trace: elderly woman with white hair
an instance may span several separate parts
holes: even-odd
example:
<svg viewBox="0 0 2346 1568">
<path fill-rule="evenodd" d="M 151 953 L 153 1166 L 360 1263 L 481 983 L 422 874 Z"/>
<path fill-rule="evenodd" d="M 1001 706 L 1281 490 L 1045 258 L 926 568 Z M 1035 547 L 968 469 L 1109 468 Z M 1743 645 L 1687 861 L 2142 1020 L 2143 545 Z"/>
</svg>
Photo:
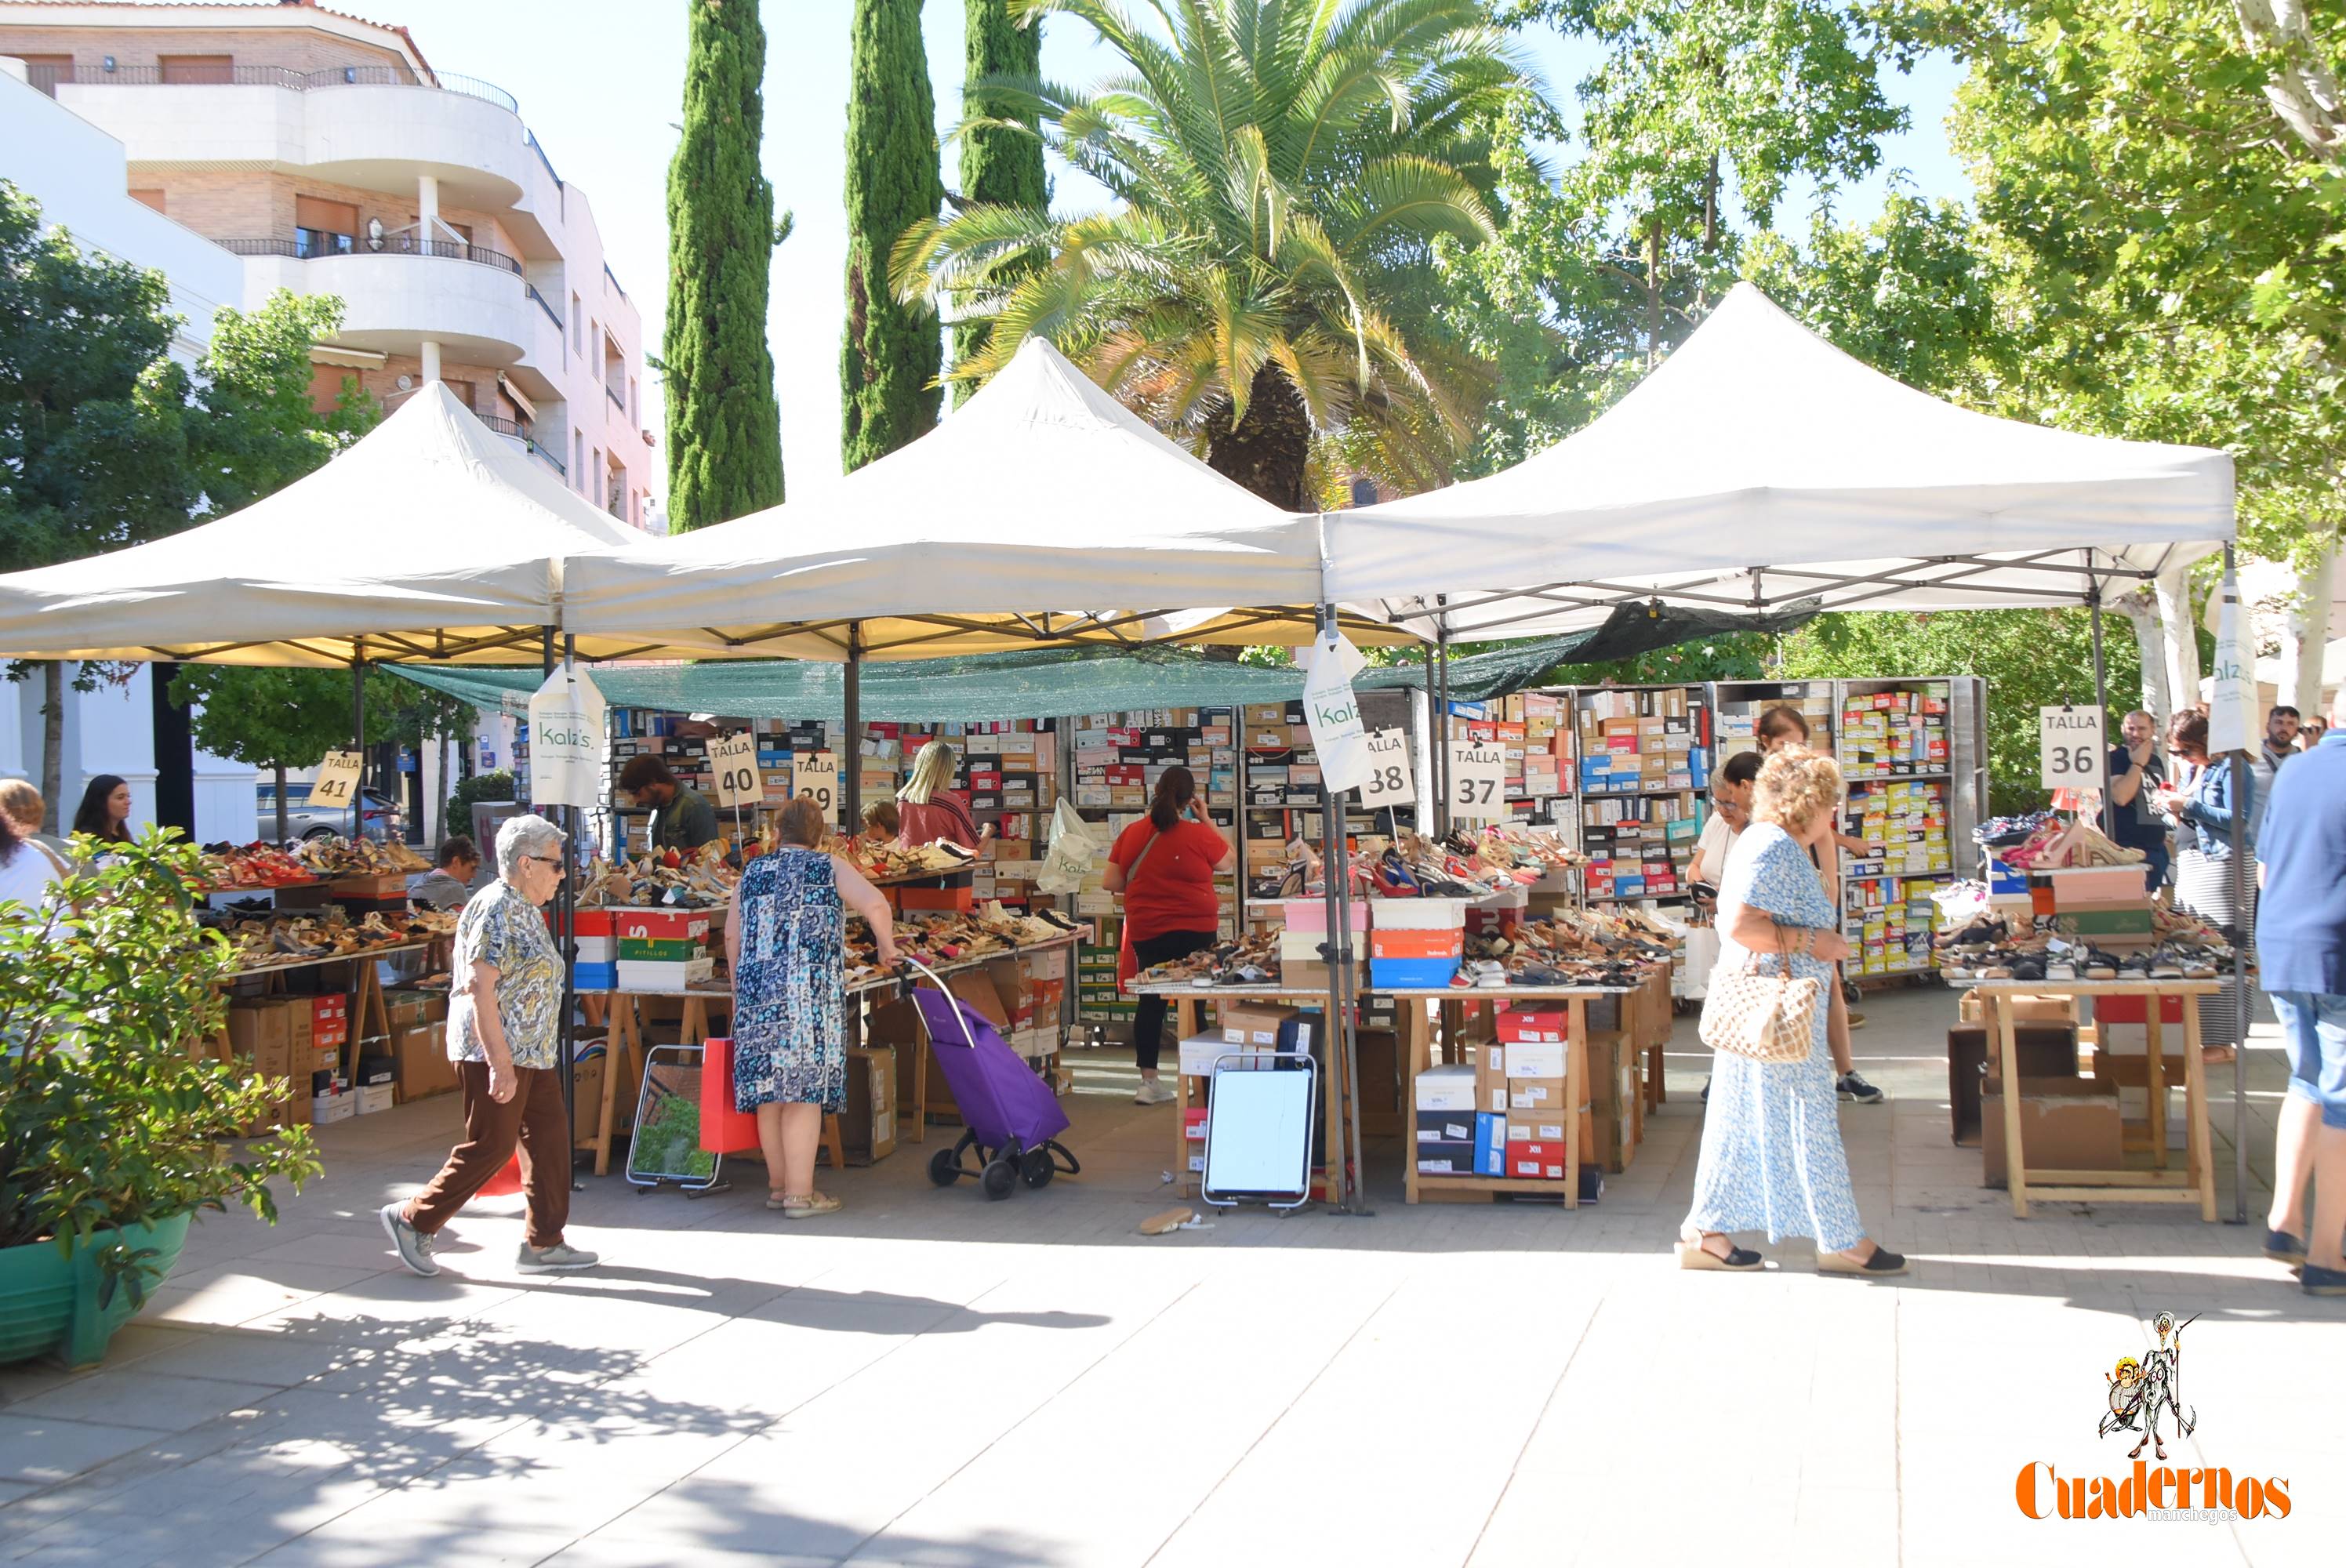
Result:
<svg viewBox="0 0 2346 1568">
<path fill-rule="evenodd" d="M 593 1267 L 597 1256 L 570 1247 L 564 1238 L 572 1178 L 569 1122 L 558 1074 L 564 965 L 539 909 L 555 895 L 561 879 L 563 834 L 544 818 L 530 813 L 507 819 L 495 840 L 498 878 L 466 902 L 454 936 L 454 982 L 447 1031 L 447 1054 L 456 1065 L 463 1095 L 465 1138 L 452 1150 L 442 1170 L 413 1201 L 385 1205 L 379 1216 L 402 1261 L 415 1274 L 435 1275 L 432 1238 L 519 1149 L 525 1199 L 525 1232 L 515 1265 L 524 1273 L 564 1272 Z"/>
</svg>

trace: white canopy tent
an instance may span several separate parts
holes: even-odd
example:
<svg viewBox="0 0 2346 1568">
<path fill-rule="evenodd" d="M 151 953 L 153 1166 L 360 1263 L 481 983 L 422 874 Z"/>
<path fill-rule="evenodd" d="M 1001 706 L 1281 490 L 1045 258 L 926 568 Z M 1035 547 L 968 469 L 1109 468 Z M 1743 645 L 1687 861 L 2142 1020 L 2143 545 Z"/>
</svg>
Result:
<svg viewBox="0 0 2346 1568">
<path fill-rule="evenodd" d="M 155 542 L 63 565 L 0 576 L 0 655 L 15 657 L 203 661 L 270 666 L 330 667 L 396 659 L 495 664 L 536 663 L 546 626 L 561 626 L 565 558 L 588 553 L 612 556 L 642 547 L 640 532 L 592 505 L 483 424 L 443 383 L 427 383 L 366 437 L 310 475 L 235 514 Z M 581 657 L 668 657 L 701 650 L 694 639 L 587 637 L 578 647 Z"/>
<path fill-rule="evenodd" d="M 1321 589 L 1318 520 L 1287 514 L 1212 470 L 1116 402 L 1046 341 L 1031 338 L 1002 372 L 931 433 L 808 497 L 649 546 L 570 562 L 565 584 L 572 625 L 617 637 L 690 625 L 734 653 L 882 659 L 929 657 L 1056 643 L 1308 641 Z"/>
<path fill-rule="evenodd" d="M 1436 610 L 1453 638 L 1553 634 L 1596 624 L 1618 603 L 1652 598 L 1709 608 L 1764 610 L 1814 597 L 1824 609 L 1942 609 L 2078 604 L 2209 553 L 2234 535 L 2231 458 L 2219 451 L 2088 436 L 1993 417 L 1953 406 L 1898 382 L 1831 346 L 1746 283 L 1738 285 L 1685 343 L 1609 412 L 1554 447 L 1494 476 L 1328 517 L 1328 594 L 1432 632 Z"/>
</svg>

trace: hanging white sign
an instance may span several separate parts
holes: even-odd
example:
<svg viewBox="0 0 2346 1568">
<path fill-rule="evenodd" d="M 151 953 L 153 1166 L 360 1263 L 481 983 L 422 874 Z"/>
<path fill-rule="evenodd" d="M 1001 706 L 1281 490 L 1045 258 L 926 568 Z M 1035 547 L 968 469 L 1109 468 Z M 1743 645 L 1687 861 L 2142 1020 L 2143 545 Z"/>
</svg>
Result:
<svg viewBox="0 0 2346 1568">
<path fill-rule="evenodd" d="M 1372 810 L 1415 804 L 1413 776 L 1407 733 L 1401 728 L 1385 728 L 1368 733 L 1364 745 L 1371 767 L 1370 776 L 1360 787 L 1362 805 Z"/>
<path fill-rule="evenodd" d="M 1342 792 L 1363 785 L 1372 771 L 1357 700 L 1352 686 L 1352 676 L 1366 663 L 1356 648 L 1339 633 L 1331 633 L 1313 645 L 1303 698 L 1308 724 L 1318 757 L 1322 786 L 1331 792 Z"/>
<path fill-rule="evenodd" d="M 2040 707 L 2040 781 L 2045 789 L 2101 789 L 2105 736 L 2105 716 L 2098 708 L 2064 707 Z"/>
<path fill-rule="evenodd" d="M 327 753 L 310 789 L 309 804 L 312 807 L 337 809 L 347 809 L 355 799 L 362 766 L 362 754 L 354 750 L 337 750 Z"/>
<path fill-rule="evenodd" d="M 598 805 L 604 782 L 606 700 L 585 672 L 567 666 L 552 671 L 528 702 L 529 800 L 533 805 L 590 808 Z"/>
<path fill-rule="evenodd" d="M 812 798 L 827 820 L 834 819 L 838 799 L 838 757 L 830 751 L 799 751 L 792 754 L 792 796 Z"/>
<path fill-rule="evenodd" d="M 2259 744 L 2253 724 L 2257 701 L 2254 673 L 2254 650 L 2248 646 L 2249 617 L 2241 611 L 2236 580 L 2228 573 L 2219 588 L 2213 659 L 2209 667 L 2208 755 L 2220 756 L 2235 751 L 2254 752 Z"/>
<path fill-rule="evenodd" d="M 757 765 L 755 737 L 750 732 L 745 731 L 713 738 L 709 745 L 718 806 L 728 808 L 757 805 L 763 799 L 763 780 Z"/>
<path fill-rule="evenodd" d="M 1499 820 L 1510 815 L 1504 793 L 1506 779 L 1505 748 L 1495 741 L 1453 740 L 1450 744 L 1451 769 L 1450 805 L 1453 817 L 1476 820 Z"/>
</svg>

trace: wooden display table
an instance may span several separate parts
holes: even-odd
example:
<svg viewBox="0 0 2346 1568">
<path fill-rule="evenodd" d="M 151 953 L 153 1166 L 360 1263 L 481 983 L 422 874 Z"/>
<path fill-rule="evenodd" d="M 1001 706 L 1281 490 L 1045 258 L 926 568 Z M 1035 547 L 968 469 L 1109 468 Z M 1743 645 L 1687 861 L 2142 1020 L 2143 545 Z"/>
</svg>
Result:
<svg viewBox="0 0 2346 1568">
<path fill-rule="evenodd" d="M 2198 998 L 2221 992 L 2221 979 L 2059 981 L 1984 980 L 1969 983 L 1979 1002 L 2004 1088 L 2003 1110 L 2007 1179 L 2014 1217 L 2027 1218 L 2031 1201 L 2198 1202 L 2203 1221 L 2213 1224 L 2218 1218 L 2206 1095 L 2206 1059 L 2200 1041 Z M 2147 1100 L 2154 1170 L 2029 1170 L 2023 1148 L 2015 1014 L 2007 999 L 2021 995 L 2081 997 L 2139 996 L 2146 999 Z M 2181 999 L 2187 1125 L 2187 1169 L 2168 1170 L 2162 999 Z"/>
<path fill-rule="evenodd" d="M 1211 1002 L 1252 1003 L 1325 1009 L 1328 1002 L 1326 988 L 1284 988 L 1277 984 L 1204 987 L 1181 984 L 1134 985 L 1133 994 L 1158 994 L 1174 1003 L 1176 1038 L 1172 1074 L 1178 1096 L 1172 1166 L 1177 1194 L 1185 1197 L 1200 1196 L 1202 1174 L 1188 1168 L 1188 1112 L 1198 1103 L 1192 1099 L 1193 1085 L 1209 1080 L 1180 1072 L 1178 1042 L 1203 1032 L 1201 1004 Z M 1321 1086 L 1323 1123 L 1323 1150 L 1330 1161 L 1340 1157 L 1343 1146 L 1343 1083 L 1332 1051 L 1326 1054 Z M 1234 1054 L 1254 1049 L 1232 1045 Z"/>
<path fill-rule="evenodd" d="M 1402 1054 L 1405 1197 L 1407 1203 L 1486 1201 L 1493 1193 L 1562 1197 L 1566 1207 L 1577 1208 L 1583 1154 L 1579 1117 L 1588 1095 L 1586 1002 L 1607 995 L 1632 996 L 1643 988 L 1512 985 L 1504 987 L 1382 989 L 1362 986 L 1355 1001 L 1374 997 L 1406 1004 L 1397 1008 L 1396 1025 Z M 1433 1064 L 1433 1038 L 1427 1002 L 1470 1004 L 1497 1002 L 1562 1002 L 1568 1004 L 1566 1172 L 1563 1181 L 1474 1176 L 1419 1176 L 1413 1149 L 1414 1085 L 1417 1074 Z M 1326 1008 L 1327 990 L 1270 986 L 1198 986 L 1181 984 L 1135 986 L 1135 994 L 1160 994 L 1176 1003 L 1177 1034 L 1189 1039 L 1202 1029 L 1200 1004 L 1217 1001 L 1263 1003 Z M 1197 1183 L 1188 1166 L 1187 1111 L 1192 1106 L 1192 1078 L 1179 1072 L 1177 1057 L 1175 1074 L 1180 1116 L 1176 1127 L 1174 1168 L 1182 1196 L 1196 1196 Z M 1325 1104 L 1328 1150 L 1341 1149 L 1343 1083 L 1331 1052 Z"/>
</svg>

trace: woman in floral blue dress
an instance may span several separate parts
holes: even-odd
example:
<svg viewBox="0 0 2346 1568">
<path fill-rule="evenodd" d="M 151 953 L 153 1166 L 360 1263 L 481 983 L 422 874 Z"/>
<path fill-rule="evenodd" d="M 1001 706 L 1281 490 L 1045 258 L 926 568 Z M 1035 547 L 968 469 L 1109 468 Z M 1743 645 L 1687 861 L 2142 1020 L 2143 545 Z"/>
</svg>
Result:
<svg viewBox="0 0 2346 1568">
<path fill-rule="evenodd" d="M 835 1212 L 840 1201 L 813 1190 L 813 1167 L 823 1113 L 842 1110 L 845 1102 L 843 908 L 852 907 L 872 927 L 880 965 L 892 969 L 897 962 L 890 912 L 881 893 L 847 861 L 818 849 L 827 829 L 821 812 L 811 799 L 798 798 L 779 814 L 780 850 L 746 866 L 726 921 L 727 949 L 734 982 L 733 1090 L 737 1110 L 756 1114 L 761 1151 L 769 1172 L 769 1207 L 796 1220 Z"/>
<path fill-rule="evenodd" d="M 1855 1205 L 1838 1123 L 1838 1101 L 1827 1038 L 1827 1011 L 1821 995 L 1813 1014 L 1810 1054 L 1800 1062 L 1765 1064 L 1727 1051 L 1716 1054 L 1691 1207 L 1678 1248 L 1681 1268 L 1752 1270 L 1763 1263 L 1758 1252 L 1732 1245 L 1728 1233 L 1764 1230 L 1772 1243 L 1792 1235 L 1816 1238 L 1819 1270 L 1881 1277 L 1904 1272 L 1905 1259 L 1866 1237 Z M 1834 963 L 1849 955 L 1835 911 L 1807 850 L 1831 844 L 1843 781 L 1832 759 L 1788 748 L 1770 756 L 1755 780 L 1749 827 L 1731 850 L 1719 891 L 1717 927 L 1722 947 L 1715 974 L 1751 968 L 1764 957 L 1770 973 L 1787 953 L 1793 976 L 1834 984 Z"/>
</svg>

